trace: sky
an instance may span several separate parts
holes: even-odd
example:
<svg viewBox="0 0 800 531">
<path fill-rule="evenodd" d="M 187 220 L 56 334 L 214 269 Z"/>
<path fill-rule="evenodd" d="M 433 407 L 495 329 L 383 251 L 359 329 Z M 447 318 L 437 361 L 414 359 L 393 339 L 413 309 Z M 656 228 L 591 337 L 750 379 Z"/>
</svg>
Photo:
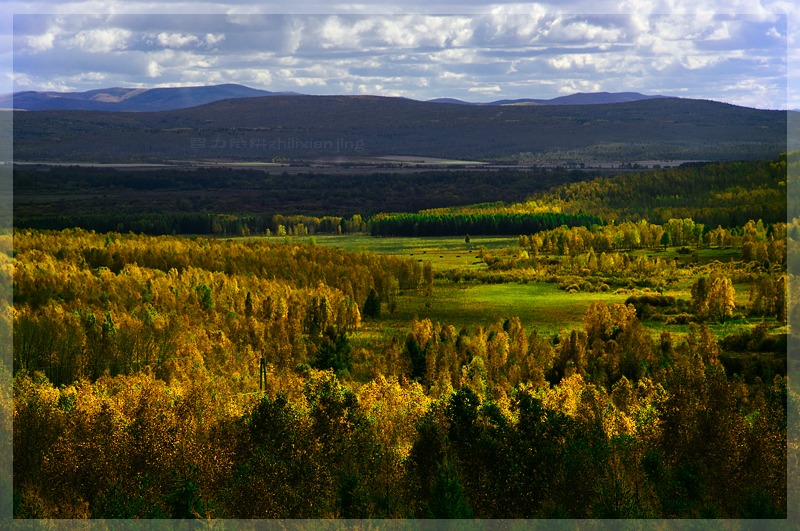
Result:
<svg viewBox="0 0 800 531">
<path fill-rule="evenodd" d="M 800 109 L 800 76 L 797 71 L 800 54 L 800 15 L 789 0 L 707 1 L 664 0 L 570 1 L 536 3 L 409 1 L 397 6 L 312 0 L 273 3 L 268 6 L 248 0 L 220 2 L 74 1 L 6 1 L 0 4 L 0 11 L 15 15 L 0 19 L 0 93 L 24 90 L 82 91 L 115 86 L 130 87 L 183 86 L 235 83 L 272 91 L 291 91 L 309 94 L 366 94 L 424 99 L 451 97 L 469 101 L 527 98 L 550 98 L 577 92 L 634 92 L 714 100 L 763 109 Z"/>
</svg>

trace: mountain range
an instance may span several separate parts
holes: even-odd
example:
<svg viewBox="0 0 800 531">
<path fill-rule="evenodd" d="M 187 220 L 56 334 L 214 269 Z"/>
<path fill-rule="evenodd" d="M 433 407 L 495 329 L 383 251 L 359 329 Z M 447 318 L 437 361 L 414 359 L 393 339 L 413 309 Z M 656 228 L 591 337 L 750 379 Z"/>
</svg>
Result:
<svg viewBox="0 0 800 531">
<path fill-rule="evenodd" d="M 149 112 L 182 109 L 228 99 L 274 96 L 279 95 L 299 95 L 292 92 L 272 92 L 234 84 L 207 86 L 139 89 L 114 87 L 81 92 L 55 92 L 25 91 L 0 95 L 0 108 L 23 110 L 84 110 L 107 111 L 136 111 Z M 549 99 L 506 99 L 483 103 L 469 102 L 451 98 L 440 98 L 427 101 L 438 103 L 450 103 L 464 105 L 496 106 L 503 105 L 571 105 L 619 103 L 664 97 L 644 95 L 636 92 L 625 92 L 617 93 L 599 92 L 597 93 L 580 93 Z"/>
<path fill-rule="evenodd" d="M 675 98 L 659 98 L 617 103 L 573 105 L 465 105 L 376 96 L 310 96 L 274 94 L 262 97 L 227 99 L 189 108 L 155 112 L 100 112 L 93 110 L 14 111 L 14 159 L 95 162 L 193 161 L 204 160 L 232 161 L 315 160 L 337 158 L 352 160 L 368 157 L 408 156 L 490 161 L 550 160 L 561 161 L 712 160 L 770 159 L 787 149 L 787 124 L 793 129 L 788 138 L 798 138 L 798 120 L 786 120 L 790 113 L 746 108 L 712 101 Z"/>
<path fill-rule="evenodd" d="M 138 89 L 113 87 L 82 92 L 49 92 L 27 91 L 0 95 L 0 108 L 23 110 L 84 110 L 107 111 L 135 111 L 150 112 L 188 108 L 226 99 L 260 97 L 276 95 L 291 95 L 296 93 L 288 92 L 272 92 L 234 84 L 224 84 L 209 86 Z"/>
<path fill-rule="evenodd" d="M 662 98 L 666 96 L 656 95 L 646 95 L 636 92 L 621 92 L 617 93 L 601 92 L 594 92 L 592 93 L 579 93 L 548 99 L 506 99 L 485 103 L 473 103 L 451 98 L 441 98 L 430 100 L 430 102 L 447 103 L 470 105 L 487 105 L 491 106 L 504 105 L 585 105 L 619 103 Z"/>
</svg>

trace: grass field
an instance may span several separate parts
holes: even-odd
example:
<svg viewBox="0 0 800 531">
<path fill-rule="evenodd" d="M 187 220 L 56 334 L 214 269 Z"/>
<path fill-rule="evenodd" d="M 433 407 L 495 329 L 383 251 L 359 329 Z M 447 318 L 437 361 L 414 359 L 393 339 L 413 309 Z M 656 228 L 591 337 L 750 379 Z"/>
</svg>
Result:
<svg viewBox="0 0 800 531">
<path fill-rule="evenodd" d="M 469 245 L 462 237 L 407 238 L 403 237 L 380 238 L 361 234 L 355 235 L 318 235 L 314 237 L 317 245 L 323 245 L 351 252 L 372 252 L 400 256 L 415 259 L 421 262 L 430 261 L 434 270 L 443 270 L 459 268 L 472 269 L 486 269 L 486 265 L 478 257 L 478 253 L 481 248 L 492 251 L 518 246 L 517 238 L 505 236 L 471 237 Z M 308 242 L 311 238 L 297 238 L 297 241 Z"/>
<path fill-rule="evenodd" d="M 413 295 L 402 297 L 394 314 L 385 316 L 385 323 L 402 330 L 413 316 L 422 319 L 426 318 L 445 324 L 451 324 L 458 328 L 480 325 L 485 326 L 513 316 L 519 317 L 527 332 L 537 331 L 547 334 L 563 329 L 582 328 L 584 315 L 591 302 L 601 300 L 611 303 L 624 301 L 627 295 L 608 293 L 580 293 L 570 294 L 549 283 L 463 284 L 437 283 L 432 296 Z"/>
</svg>

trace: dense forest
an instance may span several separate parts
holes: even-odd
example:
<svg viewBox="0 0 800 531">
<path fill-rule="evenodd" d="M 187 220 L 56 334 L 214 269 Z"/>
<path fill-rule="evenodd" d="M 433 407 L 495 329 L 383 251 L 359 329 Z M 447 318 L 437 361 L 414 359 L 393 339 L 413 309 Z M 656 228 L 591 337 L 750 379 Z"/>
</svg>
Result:
<svg viewBox="0 0 800 531">
<path fill-rule="evenodd" d="M 401 335 L 381 331 L 381 309 L 399 297 L 430 297 L 437 289 L 430 263 L 369 253 L 349 253 L 306 244 L 267 240 L 211 240 L 112 233 L 16 231 L 13 259 L 4 263 L 2 275 L 14 279 L 14 311 L 4 315 L 14 326 L 14 515 L 27 518 L 654 518 L 785 518 L 787 507 L 788 444 L 797 445 L 799 435 L 786 419 L 799 407 L 780 364 L 736 365 L 730 354 L 740 348 L 785 354 L 786 301 L 764 281 L 785 282 L 782 261 L 767 269 L 758 256 L 743 256 L 747 234 L 757 243 L 768 242 L 767 227 L 756 222 L 740 228 L 739 259 L 707 276 L 695 265 L 684 266 L 693 286 L 683 309 L 695 318 L 685 332 L 652 329 L 641 310 L 659 301 L 638 296 L 625 304 L 591 303 L 582 327 L 547 336 L 525 329 L 515 316 L 458 329 L 449 324 L 414 318 Z M 729 337 L 717 337 L 711 325 L 731 318 L 732 278 L 745 272 L 758 296 L 739 310 L 763 322 Z M 581 227 L 541 233 L 542 242 L 577 236 Z M 562 249 L 548 258 L 567 264 L 573 254 Z M 533 252 L 528 235 L 519 251 Z"/>
<path fill-rule="evenodd" d="M 531 194 L 544 191 L 554 186 L 593 177 L 594 173 L 558 169 L 518 170 L 513 168 L 492 170 L 449 169 L 445 171 L 404 169 L 386 170 L 342 169 L 325 173 L 288 167 L 270 170 L 213 168 L 149 169 L 98 168 L 75 166 L 18 166 L 14 166 L 14 188 L 15 226 L 51 230 L 79 227 L 100 232 L 130 232 L 150 234 L 205 234 L 228 235 L 264 234 L 268 228 L 274 235 L 283 224 L 287 232 L 333 233 L 365 230 L 360 227 L 350 227 L 346 221 L 357 215 L 366 219 L 381 212 L 413 212 L 425 209 L 490 201 L 521 201 Z"/>
<path fill-rule="evenodd" d="M 15 227 L 55 230 L 77 227 L 100 232 L 241 236 L 262 234 L 312 235 L 318 233 L 370 232 L 376 235 L 412 235 L 521 234 L 567 225 L 647 220 L 657 224 L 688 217 L 709 228 L 720 226 L 730 229 L 741 226 L 751 219 L 770 223 L 787 222 L 787 207 L 800 208 L 787 194 L 787 156 L 775 160 L 702 164 L 644 173 L 629 173 L 597 178 L 595 173 L 561 169 L 479 171 L 475 170 L 426 171 L 403 173 L 275 174 L 254 170 L 213 169 L 177 170 L 132 170 L 74 167 L 15 167 Z M 550 226 L 537 226 L 544 219 Z M 797 164 L 795 155 L 788 162 Z"/>
<path fill-rule="evenodd" d="M 478 212 L 474 214 L 456 213 L 378 214 L 369 219 L 370 232 L 374 236 L 444 236 L 477 234 L 484 235 L 515 235 L 550 230 L 560 227 L 589 226 L 603 223 L 598 217 L 593 215 L 577 214 L 545 213 L 541 214 L 491 213 Z"/>
</svg>

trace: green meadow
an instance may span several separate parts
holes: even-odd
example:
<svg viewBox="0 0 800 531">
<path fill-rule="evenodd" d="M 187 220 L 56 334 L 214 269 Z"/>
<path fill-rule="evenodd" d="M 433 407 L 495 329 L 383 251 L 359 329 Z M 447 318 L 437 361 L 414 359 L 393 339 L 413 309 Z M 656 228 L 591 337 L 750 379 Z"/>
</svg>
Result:
<svg viewBox="0 0 800 531">
<path fill-rule="evenodd" d="M 519 317 L 527 332 L 536 331 L 543 335 L 550 335 L 561 330 L 582 329 L 584 315 L 591 302 L 622 303 L 637 291 L 627 290 L 569 293 L 548 282 L 486 284 L 470 282 L 458 283 L 437 278 L 432 295 L 405 293 L 398 297 L 395 311 L 391 314 L 384 303 L 381 317 L 376 323 L 366 319 L 358 336 L 362 341 L 388 336 L 403 337 L 408 331 L 410 321 L 415 318 L 452 325 L 458 329 L 484 326 L 513 317 Z M 322 235 L 292 238 L 296 242 L 327 246 L 351 252 L 372 252 L 412 258 L 421 262 L 430 261 L 435 273 L 453 269 L 486 270 L 488 266 L 478 257 L 481 249 L 497 254 L 518 248 L 517 238 L 472 236 L 468 244 L 462 237 L 409 238 L 403 237 L 380 238 L 362 234 L 349 235 Z M 736 258 L 736 251 L 702 249 L 689 255 L 679 254 L 673 248 L 659 254 L 666 259 L 674 258 L 683 263 L 725 262 Z M 711 325 L 713 330 L 723 336 L 756 323 L 742 317 L 726 323 Z M 684 279 L 667 289 L 663 294 L 689 300 L 692 279 Z M 656 336 L 664 329 L 684 335 L 689 329 L 688 325 L 664 325 L 663 321 L 644 322 Z M 736 305 L 740 308 L 749 303 L 749 284 L 736 284 Z"/>
<path fill-rule="evenodd" d="M 486 265 L 480 259 L 478 254 L 482 248 L 493 252 L 518 246 L 517 238 L 505 236 L 472 236 L 467 244 L 464 237 L 430 237 L 426 238 L 414 237 L 374 237 L 364 234 L 347 235 L 319 235 L 307 238 L 295 238 L 300 242 L 310 242 L 351 252 L 373 252 L 383 254 L 388 254 L 415 259 L 421 262 L 430 261 L 434 270 L 443 270 L 459 268 L 474 269 L 485 269 Z"/>
<path fill-rule="evenodd" d="M 541 334 L 550 334 L 561 329 L 583 328 L 583 315 L 591 302 L 600 300 L 610 303 L 623 302 L 628 295 L 610 293 L 578 293 L 570 294 L 557 288 L 555 284 L 537 282 L 524 284 L 515 283 L 495 284 L 455 284 L 448 281 L 435 284 L 434 292 L 431 296 L 413 295 L 402 297 L 394 314 L 386 314 L 384 320 L 397 329 L 406 328 L 411 318 L 427 319 L 444 324 L 451 324 L 457 328 L 476 326 L 487 326 L 499 320 L 504 320 L 510 317 L 519 317 L 527 332 L 536 330 Z"/>
</svg>

